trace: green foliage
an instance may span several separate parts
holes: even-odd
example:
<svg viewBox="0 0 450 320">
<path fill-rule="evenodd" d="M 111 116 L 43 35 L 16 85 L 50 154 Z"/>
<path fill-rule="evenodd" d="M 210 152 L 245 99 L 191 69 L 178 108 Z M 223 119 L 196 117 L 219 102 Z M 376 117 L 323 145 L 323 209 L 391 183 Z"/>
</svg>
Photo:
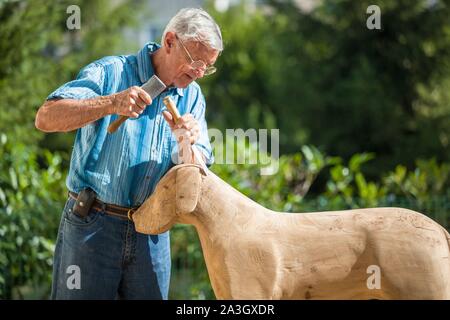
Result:
<svg viewBox="0 0 450 320">
<path fill-rule="evenodd" d="M 361 171 L 361 166 L 374 158 L 373 154 L 362 153 L 364 154 L 354 154 L 349 161 L 348 166 L 338 164 L 330 169 L 330 173 L 331 179 L 327 182 L 325 196 L 333 200 L 330 204 L 330 208 L 357 207 L 374 207 L 378 205 L 378 200 L 385 196 L 386 192 L 385 188 L 374 182 L 367 182 L 366 179 Z M 358 198 L 358 202 L 356 204 L 354 198 Z"/>
<path fill-rule="evenodd" d="M 44 139 L 43 145 L 69 152 L 73 139 L 73 134 L 45 136 L 34 129 L 34 120 L 36 111 L 50 93 L 64 83 L 74 79 L 81 68 L 91 62 L 104 56 L 119 53 L 131 53 L 137 50 L 125 37 L 124 28 L 133 26 L 142 13 L 136 15 L 142 2 L 133 0 L 121 1 L 114 4 L 108 0 L 60 0 L 51 2 L 43 0 L 4 1 L 0 5 L 0 94 L 1 98 L 0 103 L 0 132 L 7 133 L 11 140 L 18 136 L 24 143 L 32 143 Z M 67 30 L 66 20 L 70 15 L 65 11 L 69 5 L 78 5 L 81 10 L 81 30 Z"/>
<path fill-rule="evenodd" d="M 293 153 L 305 144 L 315 145 L 330 154 L 338 155 L 348 160 L 354 153 L 375 152 L 378 161 L 366 165 L 366 172 L 372 179 L 401 162 L 412 169 L 415 159 L 436 157 L 437 161 L 449 161 L 450 113 L 449 85 L 450 65 L 450 31 L 448 22 L 450 7 L 447 1 L 436 1 L 434 5 L 427 1 L 378 1 L 381 11 L 381 30 L 366 29 L 366 10 L 372 1 L 327 0 L 318 2 L 310 12 L 300 10 L 290 1 L 271 1 L 271 6 L 251 11 L 243 5 L 233 7 L 225 13 L 212 12 L 223 28 L 225 51 L 217 61 L 218 73 L 203 82 L 208 102 L 210 123 L 219 128 L 242 127 L 267 128 L 280 127 L 281 153 Z"/>
<path fill-rule="evenodd" d="M 247 196 L 265 206 L 274 210 L 287 211 L 296 211 L 300 202 L 307 193 L 320 172 L 328 165 L 335 163 L 338 159 L 331 157 L 326 157 L 316 148 L 312 146 L 303 146 L 302 152 L 291 155 L 284 155 L 277 159 L 271 159 L 274 166 L 279 168 L 275 175 L 261 175 L 261 168 L 266 167 L 259 164 L 250 164 L 249 157 L 260 152 L 260 160 L 271 157 L 257 150 L 257 145 L 250 144 L 243 145 L 237 150 L 236 154 L 245 154 L 246 158 L 243 164 L 214 164 L 212 170 L 224 180 L 231 185 L 239 190 Z M 220 154 L 224 149 L 219 146 L 215 146 L 216 153 L 215 156 L 219 158 L 226 157 Z M 226 143 L 233 141 L 231 137 L 226 137 Z M 232 149 L 226 147 L 225 151 L 232 150 Z"/>
<path fill-rule="evenodd" d="M 19 143 L 9 141 L 5 134 L 0 134 L 0 141 L 0 202 L 0 298 L 23 297 L 19 287 L 28 286 L 38 288 L 44 283 L 48 284 L 51 279 L 51 269 L 55 238 L 60 214 L 66 195 L 63 177 L 65 173 L 61 167 L 61 157 L 44 150 L 38 153 L 35 148 Z"/>
<path fill-rule="evenodd" d="M 169 299 L 185 299 L 188 297 L 191 299 L 206 299 L 214 297 L 209 278 L 204 261 L 202 252 L 197 234 L 193 226 L 184 225 L 178 224 L 171 231 L 171 239 L 172 271 Z"/>
<path fill-rule="evenodd" d="M 48 59 L 40 54 L 50 38 L 47 27 L 55 25 L 57 21 L 57 6 L 44 5 L 44 1 L 8 1 L 0 4 L 0 19 L 1 23 L 0 34 L 0 94 L 1 98 L 0 103 L 0 132 L 8 132 L 10 137 L 21 136 L 24 142 L 35 141 L 38 133 L 34 128 L 34 111 L 43 101 L 49 90 L 48 84 L 51 67 L 48 63 Z"/>
<path fill-rule="evenodd" d="M 279 99 L 278 88 L 284 84 L 284 75 L 280 72 L 281 68 L 286 62 L 277 38 L 284 31 L 288 21 L 282 15 L 276 15 L 268 19 L 258 10 L 252 13 L 247 11 L 245 3 L 231 8 L 223 14 L 210 10 L 222 28 L 225 50 L 216 63 L 218 70 L 213 76 L 200 80 L 209 104 L 221 112 L 207 114 L 215 126 L 221 129 L 233 127 L 248 128 L 265 128 L 270 129 L 279 126 L 275 119 L 279 113 L 278 105 L 284 101 Z"/>
<path fill-rule="evenodd" d="M 422 204 L 426 203 L 429 199 L 431 195 L 444 195 L 449 190 L 450 170 L 450 164 L 446 163 L 438 164 L 434 158 L 428 161 L 418 159 L 416 162 L 417 166 L 415 170 L 408 173 L 406 167 L 400 165 L 396 166 L 395 170 L 384 177 L 384 182 L 391 190 L 397 194 L 418 200 Z"/>
</svg>

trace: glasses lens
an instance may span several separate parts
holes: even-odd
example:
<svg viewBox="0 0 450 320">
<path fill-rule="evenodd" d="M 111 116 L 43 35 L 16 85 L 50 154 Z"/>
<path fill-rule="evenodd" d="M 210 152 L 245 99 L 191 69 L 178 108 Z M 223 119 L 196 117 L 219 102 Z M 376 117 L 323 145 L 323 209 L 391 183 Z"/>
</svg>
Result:
<svg viewBox="0 0 450 320">
<path fill-rule="evenodd" d="M 207 67 L 204 73 L 204 75 L 210 75 L 216 72 L 217 69 L 215 67 L 211 66 L 210 66 L 208 67 Z"/>
<path fill-rule="evenodd" d="M 201 61 L 195 61 L 191 63 L 191 66 L 196 69 L 205 69 L 206 67 L 205 63 Z"/>
<path fill-rule="evenodd" d="M 204 71 L 204 75 L 208 75 L 212 74 L 216 72 L 216 68 L 213 66 L 206 66 L 206 64 L 202 61 L 199 60 L 197 61 L 192 62 L 191 66 L 195 69 L 203 69 Z"/>
</svg>

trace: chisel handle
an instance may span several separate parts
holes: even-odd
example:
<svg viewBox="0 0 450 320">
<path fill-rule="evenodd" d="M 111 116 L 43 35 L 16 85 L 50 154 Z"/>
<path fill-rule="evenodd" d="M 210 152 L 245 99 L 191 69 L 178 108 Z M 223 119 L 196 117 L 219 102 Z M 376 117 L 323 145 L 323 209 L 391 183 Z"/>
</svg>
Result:
<svg viewBox="0 0 450 320">
<path fill-rule="evenodd" d="M 176 124 L 181 117 L 181 116 L 175 104 L 171 98 L 171 97 L 168 96 L 163 99 L 163 103 L 165 104 L 168 110 L 171 114 L 173 116 L 174 122 Z"/>
<path fill-rule="evenodd" d="M 107 128 L 108 133 L 114 133 L 119 128 L 122 123 L 126 121 L 129 117 L 127 116 L 123 116 L 123 115 L 121 116 L 108 126 L 108 130 Z"/>
</svg>

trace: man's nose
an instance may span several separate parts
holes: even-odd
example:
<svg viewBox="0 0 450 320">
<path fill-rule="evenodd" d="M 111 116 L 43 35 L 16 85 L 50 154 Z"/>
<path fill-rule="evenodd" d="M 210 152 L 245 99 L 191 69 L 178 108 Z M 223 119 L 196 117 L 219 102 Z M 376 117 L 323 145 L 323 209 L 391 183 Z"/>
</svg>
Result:
<svg viewBox="0 0 450 320">
<path fill-rule="evenodd" d="M 195 71 L 196 76 L 197 78 L 201 78 L 204 77 L 205 72 L 205 68 L 197 68 Z"/>
</svg>

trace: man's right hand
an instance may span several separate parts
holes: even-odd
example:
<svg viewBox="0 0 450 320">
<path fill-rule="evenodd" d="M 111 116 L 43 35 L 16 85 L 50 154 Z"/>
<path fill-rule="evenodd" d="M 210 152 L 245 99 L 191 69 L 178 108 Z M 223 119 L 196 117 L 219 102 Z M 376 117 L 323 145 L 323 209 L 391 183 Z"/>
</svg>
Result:
<svg viewBox="0 0 450 320">
<path fill-rule="evenodd" d="M 151 104 L 152 102 L 150 95 L 141 88 L 137 86 L 133 86 L 125 90 L 112 95 L 111 94 L 112 106 L 112 112 L 110 113 L 136 118 L 145 110 L 146 106 Z"/>
</svg>

